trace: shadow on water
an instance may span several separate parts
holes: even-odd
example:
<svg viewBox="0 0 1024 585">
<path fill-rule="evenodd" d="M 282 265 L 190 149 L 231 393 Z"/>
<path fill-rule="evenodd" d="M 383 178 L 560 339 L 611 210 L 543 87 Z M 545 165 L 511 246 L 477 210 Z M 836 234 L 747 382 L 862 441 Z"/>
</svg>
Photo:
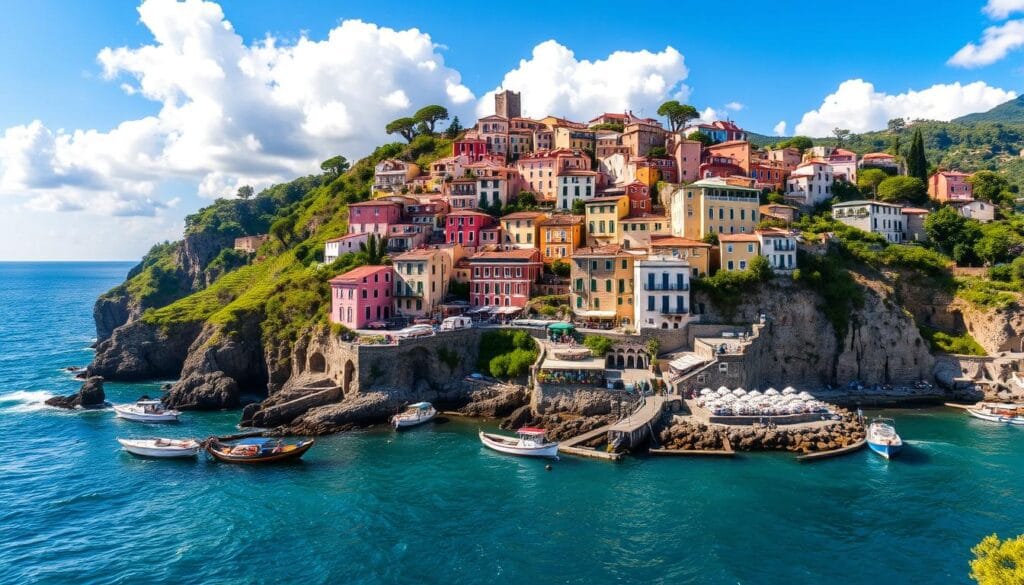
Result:
<svg viewBox="0 0 1024 585">
<path fill-rule="evenodd" d="M 924 465 L 933 462 L 933 456 L 925 450 L 916 447 L 911 443 L 905 443 L 903 449 L 893 461 L 901 464 L 916 465 Z"/>
</svg>

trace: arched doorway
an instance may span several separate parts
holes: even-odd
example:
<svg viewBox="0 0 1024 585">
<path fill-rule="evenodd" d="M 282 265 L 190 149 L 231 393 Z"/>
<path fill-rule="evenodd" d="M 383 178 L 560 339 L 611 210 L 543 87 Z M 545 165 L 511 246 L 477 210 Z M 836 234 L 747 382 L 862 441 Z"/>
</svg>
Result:
<svg viewBox="0 0 1024 585">
<path fill-rule="evenodd" d="M 344 367 L 343 384 L 343 394 L 347 397 L 349 394 L 351 389 L 351 385 L 355 375 L 355 368 L 353 363 L 351 360 L 347 360 Z"/>
<path fill-rule="evenodd" d="M 310 356 L 309 363 L 310 371 L 316 373 L 324 373 L 326 370 L 326 361 L 324 357 L 321 353 L 317 352 Z"/>
</svg>

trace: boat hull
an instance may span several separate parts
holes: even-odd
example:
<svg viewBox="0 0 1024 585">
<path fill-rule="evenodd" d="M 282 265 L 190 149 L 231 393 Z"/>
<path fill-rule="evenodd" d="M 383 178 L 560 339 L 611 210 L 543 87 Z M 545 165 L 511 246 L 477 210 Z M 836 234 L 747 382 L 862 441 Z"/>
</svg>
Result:
<svg viewBox="0 0 1024 585">
<path fill-rule="evenodd" d="M 178 418 L 180 414 L 178 411 L 170 411 L 158 414 L 149 414 L 136 412 L 117 405 L 113 407 L 116 417 L 136 422 L 157 423 L 167 423 L 178 422 Z"/>
<path fill-rule="evenodd" d="M 1024 417 L 1017 416 L 1015 417 L 1008 417 L 976 410 L 974 409 L 966 409 L 969 415 L 975 418 L 989 422 L 1019 426 L 1024 426 Z"/>
<path fill-rule="evenodd" d="M 392 424 L 395 429 L 398 430 L 406 429 L 424 424 L 432 420 L 436 417 L 436 411 L 432 411 L 427 415 L 415 418 L 397 415 L 392 418 Z"/>
<path fill-rule="evenodd" d="M 890 459 L 900 453 L 902 449 L 902 444 L 890 444 L 868 441 L 868 445 L 871 450 L 877 454 L 887 459 Z"/>
<path fill-rule="evenodd" d="M 287 451 L 265 455 L 253 456 L 239 456 L 231 455 L 218 449 L 227 445 L 214 441 L 208 443 L 206 447 L 207 453 L 216 460 L 224 463 L 247 464 L 265 464 L 276 463 L 299 459 L 312 447 L 315 442 L 314 440 L 309 440 L 299 445 L 294 449 Z"/>
<path fill-rule="evenodd" d="M 117 439 L 124 450 L 136 456 L 152 458 L 188 458 L 197 456 L 201 446 L 198 442 L 192 441 L 190 446 L 156 446 L 153 441 L 137 440 Z"/>
<path fill-rule="evenodd" d="M 552 443 L 536 447 L 525 447 L 507 444 L 501 440 L 503 437 L 487 434 L 480 430 L 479 435 L 481 441 L 486 447 L 499 452 L 512 455 L 528 457 L 553 458 L 557 458 L 558 454 L 558 443 Z"/>
</svg>

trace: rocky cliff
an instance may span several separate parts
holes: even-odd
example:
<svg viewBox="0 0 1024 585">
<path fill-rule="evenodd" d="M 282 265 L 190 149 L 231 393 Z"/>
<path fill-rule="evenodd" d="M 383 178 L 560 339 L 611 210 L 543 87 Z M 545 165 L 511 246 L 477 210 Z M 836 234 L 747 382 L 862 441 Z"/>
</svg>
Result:
<svg viewBox="0 0 1024 585">
<path fill-rule="evenodd" d="M 125 381 L 175 378 L 179 375 L 193 341 L 199 333 L 201 326 L 193 324 L 178 325 L 165 328 L 147 324 L 141 320 L 135 320 L 116 328 L 111 336 L 97 345 L 94 359 L 87 369 L 88 376 L 100 375 L 109 380 Z"/>
</svg>

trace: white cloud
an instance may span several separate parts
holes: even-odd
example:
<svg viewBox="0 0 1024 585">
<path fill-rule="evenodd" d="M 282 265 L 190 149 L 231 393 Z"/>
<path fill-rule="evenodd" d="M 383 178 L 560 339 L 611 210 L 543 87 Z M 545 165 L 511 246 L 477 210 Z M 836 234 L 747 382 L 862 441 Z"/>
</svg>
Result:
<svg viewBox="0 0 1024 585">
<path fill-rule="evenodd" d="M 825 97 L 819 108 L 805 113 L 795 129 L 797 134 L 813 136 L 827 136 L 836 127 L 846 128 L 854 132 L 863 132 L 885 128 L 888 120 L 897 117 L 916 119 L 948 120 L 970 113 L 988 110 L 1017 96 L 1015 92 L 992 87 L 980 81 L 964 85 L 959 83 L 934 85 L 921 91 L 912 90 L 894 95 L 876 91 L 874 85 L 861 79 L 854 79 L 842 82 L 835 92 Z"/>
<path fill-rule="evenodd" d="M 780 136 L 786 136 L 787 124 L 786 120 L 781 120 L 773 127 L 773 131 L 775 135 Z"/>
<path fill-rule="evenodd" d="M 1001 25 L 989 27 L 984 30 L 980 44 L 969 43 L 956 52 L 948 61 L 949 65 L 971 68 L 989 65 L 1003 59 L 1009 52 L 1024 46 L 1024 20 L 1010 20 Z"/>
<path fill-rule="evenodd" d="M 709 124 L 715 121 L 722 119 L 722 115 L 715 109 L 711 107 L 707 107 L 700 112 L 699 122 Z"/>
<path fill-rule="evenodd" d="M 655 116 L 657 107 L 668 98 L 687 99 L 690 90 L 682 83 L 688 74 L 683 55 L 670 46 L 657 53 L 644 50 L 634 52 L 616 51 L 603 60 L 579 60 L 571 50 L 551 39 L 535 46 L 529 59 L 522 59 L 517 68 L 505 74 L 499 88 L 521 92 L 524 115 L 535 117 L 553 115 L 585 121 L 603 112 L 621 112 L 630 108 L 637 114 Z M 481 116 L 493 114 L 494 89 L 478 101 L 477 114 Z"/>
<path fill-rule="evenodd" d="M 729 110 L 738 112 L 744 109 L 745 105 L 741 103 L 734 101 L 726 104 L 725 108 Z"/>
<path fill-rule="evenodd" d="M 124 92 L 160 103 L 157 115 L 123 122 L 109 131 L 90 130 L 52 131 L 39 121 L 0 131 L 0 194 L 26 197 L 32 209 L 58 211 L 83 209 L 109 215 L 152 215 L 166 206 L 154 195 L 166 181 L 185 180 L 199 183 L 201 195 L 230 195 L 241 181 L 262 185 L 318 170 L 318 161 L 340 152 L 354 160 L 388 139 L 383 129 L 387 122 L 431 102 L 455 108 L 474 99 L 456 71 L 447 67 L 430 36 L 416 29 L 400 31 L 355 20 L 343 21 L 321 41 L 303 36 L 287 45 L 270 36 L 247 47 L 216 3 L 199 0 L 145 0 L 138 9 L 141 23 L 150 30 L 154 42 L 137 48 L 104 48 L 97 57 L 106 79 L 119 80 Z"/>
<path fill-rule="evenodd" d="M 1006 19 L 1011 13 L 1024 11 L 1024 0 L 988 0 L 987 5 L 983 8 L 983 12 L 991 18 L 998 20 Z"/>
</svg>

